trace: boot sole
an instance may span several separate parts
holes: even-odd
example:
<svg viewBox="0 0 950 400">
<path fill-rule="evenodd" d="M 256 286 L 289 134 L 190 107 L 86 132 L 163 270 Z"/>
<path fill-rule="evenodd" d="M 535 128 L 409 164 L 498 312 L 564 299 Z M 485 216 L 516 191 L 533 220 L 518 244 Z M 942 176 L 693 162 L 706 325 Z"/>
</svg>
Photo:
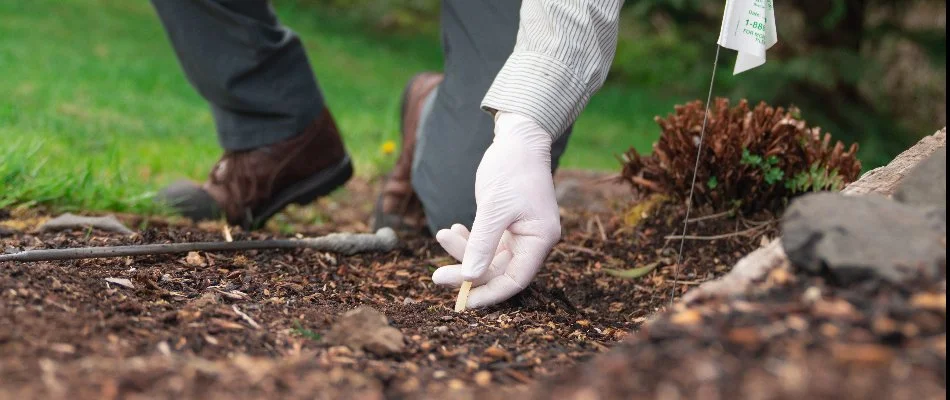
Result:
<svg viewBox="0 0 950 400">
<path fill-rule="evenodd" d="M 349 155 L 345 155 L 340 162 L 315 174 L 310 177 L 287 188 L 277 194 L 272 201 L 255 211 L 250 219 L 245 221 L 243 225 L 244 229 L 249 230 L 257 229 L 264 225 L 271 217 L 291 204 L 307 205 L 320 197 L 325 196 L 344 185 L 352 178 L 354 170 Z"/>
</svg>

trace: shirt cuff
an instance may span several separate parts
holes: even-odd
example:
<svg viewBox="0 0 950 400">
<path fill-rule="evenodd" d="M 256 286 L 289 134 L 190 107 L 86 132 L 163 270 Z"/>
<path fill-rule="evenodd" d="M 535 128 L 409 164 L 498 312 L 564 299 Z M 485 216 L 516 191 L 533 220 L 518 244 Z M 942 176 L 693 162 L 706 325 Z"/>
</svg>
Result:
<svg viewBox="0 0 950 400">
<path fill-rule="evenodd" d="M 557 140 L 576 119 L 591 98 L 575 72 L 561 61 L 544 53 L 524 51 L 512 54 L 496 77 L 481 104 L 482 109 L 493 114 L 497 111 L 517 113 L 533 119 L 552 136 L 552 140 Z"/>
</svg>

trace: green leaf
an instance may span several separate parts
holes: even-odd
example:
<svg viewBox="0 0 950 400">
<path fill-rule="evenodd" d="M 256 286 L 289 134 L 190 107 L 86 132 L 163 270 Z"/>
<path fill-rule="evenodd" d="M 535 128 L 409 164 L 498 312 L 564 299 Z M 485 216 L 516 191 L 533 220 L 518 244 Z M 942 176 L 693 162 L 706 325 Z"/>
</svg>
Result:
<svg viewBox="0 0 950 400">
<path fill-rule="evenodd" d="M 606 273 L 612 276 L 628 279 L 634 279 L 639 278 L 647 274 L 656 268 L 659 264 L 659 262 L 655 262 L 640 267 L 629 269 L 624 270 L 612 269 L 603 269 Z"/>
<path fill-rule="evenodd" d="M 780 181 L 784 178 L 784 171 L 777 168 L 771 168 L 766 171 L 764 179 L 770 186 Z"/>
<path fill-rule="evenodd" d="M 718 181 L 716 177 L 715 176 L 711 176 L 707 182 L 707 188 L 715 190 L 717 186 L 718 188 Z"/>
<path fill-rule="evenodd" d="M 311 340 L 318 341 L 321 339 L 321 335 L 309 329 L 302 327 L 299 321 L 295 320 L 294 323 L 294 328 L 291 330 L 297 335 Z"/>
<path fill-rule="evenodd" d="M 740 163 L 744 165 L 753 165 L 757 166 L 762 164 L 762 160 L 761 156 L 751 154 L 747 149 L 743 149 L 742 157 Z"/>
<path fill-rule="evenodd" d="M 779 161 L 778 157 L 774 155 L 770 156 L 766 160 L 769 165 L 777 165 Z"/>
</svg>

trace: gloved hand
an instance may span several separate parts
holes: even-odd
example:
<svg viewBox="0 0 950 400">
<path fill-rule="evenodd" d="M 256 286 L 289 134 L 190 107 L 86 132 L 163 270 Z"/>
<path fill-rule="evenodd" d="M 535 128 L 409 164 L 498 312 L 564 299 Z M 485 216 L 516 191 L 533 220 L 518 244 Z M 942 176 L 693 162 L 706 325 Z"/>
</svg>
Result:
<svg viewBox="0 0 950 400">
<path fill-rule="evenodd" d="M 443 248 L 462 263 L 441 267 L 431 277 L 436 284 L 459 287 L 464 279 L 474 283 L 468 299 L 467 308 L 477 308 L 500 303 L 525 289 L 534 277 L 561 234 L 559 209 L 556 200 L 551 167 L 551 147 L 554 137 L 532 119 L 516 114 L 499 111 L 496 115 L 494 140 L 486 151 L 476 172 L 475 195 L 477 206 L 476 216 L 470 233 L 461 224 L 439 231 L 436 236 Z"/>
</svg>

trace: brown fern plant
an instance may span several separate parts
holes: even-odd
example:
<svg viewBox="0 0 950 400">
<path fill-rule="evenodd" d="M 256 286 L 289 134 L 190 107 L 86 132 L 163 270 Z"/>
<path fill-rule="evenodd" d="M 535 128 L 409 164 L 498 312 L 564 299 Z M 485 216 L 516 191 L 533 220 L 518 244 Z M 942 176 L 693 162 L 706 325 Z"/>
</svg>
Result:
<svg viewBox="0 0 950 400">
<path fill-rule="evenodd" d="M 786 205 L 789 198 L 808 191 L 839 190 L 857 178 L 861 170 L 860 161 L 855 157 L 859 145 L 853 144 L 845 150 L 845 145 L 839 141 L 832 146 L 830 133 L 822 135 L 819 127 L 810 127 L 798 117 L 800 111 L 793 107 L 789 109 L 771 107 L 763 102 L 751 109 L 744 99 L 731 108 L 728 99 L 717 98 L 711 108 L 698 168 L 693 204 L 724 210 L 736 207 L 747 213 L 763 210 L 778 211 Z M 622 177 L 642 194 L 660 193 L 683 199 L 688 195 L 694 169 L 704 114 L 704 105 L 700 100 L 674 107 L 675 112 L 665 118 L 655 117 L 663 132 L 654 146 L 652 154 L 645 157 L 632 148 L 624 154 Z"/>
</svg>

